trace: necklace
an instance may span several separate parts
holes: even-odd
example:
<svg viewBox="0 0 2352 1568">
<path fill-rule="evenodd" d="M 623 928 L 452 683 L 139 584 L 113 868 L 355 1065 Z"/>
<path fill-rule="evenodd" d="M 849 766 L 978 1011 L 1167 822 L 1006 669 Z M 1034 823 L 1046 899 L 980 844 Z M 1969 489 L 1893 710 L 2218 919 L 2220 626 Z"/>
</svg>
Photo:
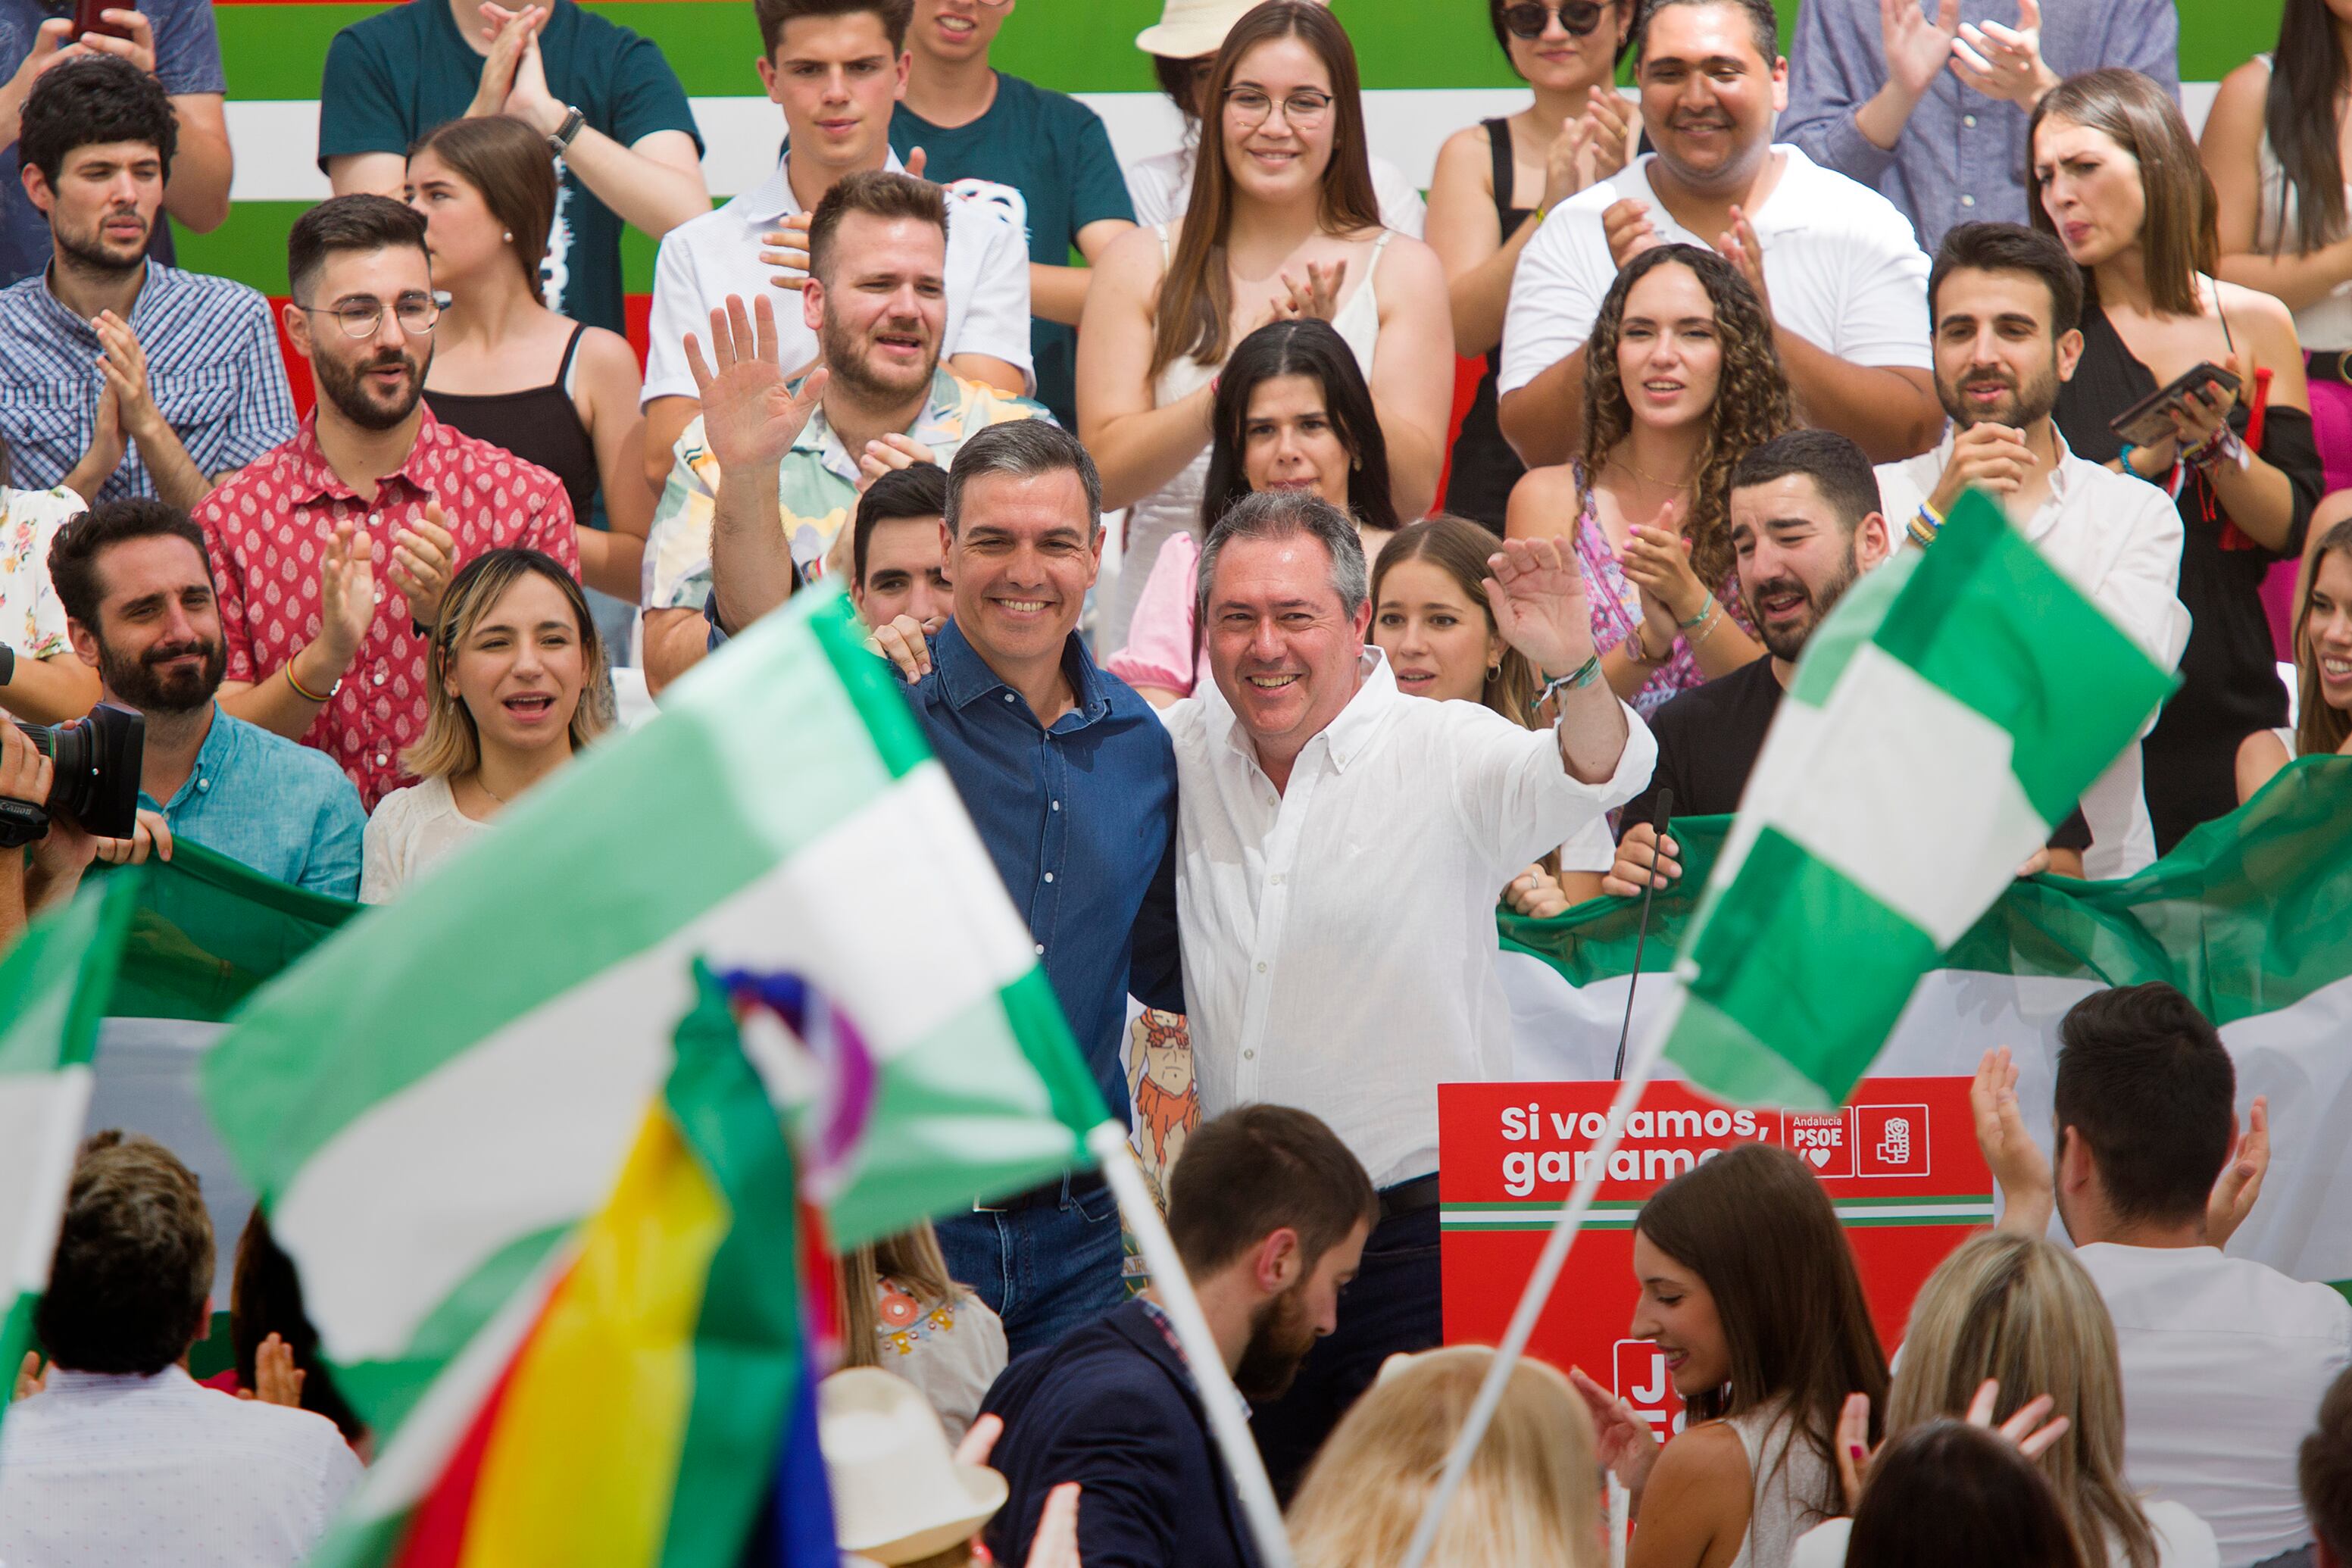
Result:
<svg viewBox="0 0 2352 1568">
<path fill-rule="evenodd" d="M 1611 458 L 1611 464 L 1623 468 L 1638 479 L 1652 485 L 1674 490 L 1689 490 L 1693 486 L 1693 480 L 1674 480 L 1649 474 L 1635 466 L 1627 458 L 1617 456 Z"/>
<path fill-rule="evenodd" d="M 489 788 L 478 769 L 472 779 L 474 786 L 502 807 L 506 806 L 509 804 L 507 798 Z"/>
</svg>

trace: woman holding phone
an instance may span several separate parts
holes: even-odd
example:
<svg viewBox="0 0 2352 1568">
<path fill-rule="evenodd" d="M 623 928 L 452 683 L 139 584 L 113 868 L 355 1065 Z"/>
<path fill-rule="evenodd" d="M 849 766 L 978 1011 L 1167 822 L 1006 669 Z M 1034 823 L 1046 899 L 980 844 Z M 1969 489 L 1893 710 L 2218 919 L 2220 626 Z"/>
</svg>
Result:
<svg viewBox="0 0 2352 1568">
<path fill-rule="evenodd" d="M 2234 810 L 2236 752 L 2245 735 L 2283 725 L 2288 710 L 2260 587 L 2273 563 L 2296 558 L 2322 485 L 2300 347 L 2288 310 L 2273 297 L 2216 279 L 2218 203 L 2179 108 L 2160 88 L 2135 72 L 2106 68 L 2071 79 L 2042 98 L 2030 122 L 2033 224 L 2058 237 L 2084 274 L 2084 349 L 2073 377 L 2060 387 L 2055 417 L 2073 451 L 2164 487 L 2175 497 L 2187 531 L 2177 595 L 2194 622 L 2180 666 L 2182 684 L 2143 743 L 2147 801 L 2161 854 L 2199 824 Z M 2134 444 L 2112 428 L 2117 417 L 2203 364 L 2230 375 L 2170 399 L 2164 414 L 2170 434 Z"/>
</svg>

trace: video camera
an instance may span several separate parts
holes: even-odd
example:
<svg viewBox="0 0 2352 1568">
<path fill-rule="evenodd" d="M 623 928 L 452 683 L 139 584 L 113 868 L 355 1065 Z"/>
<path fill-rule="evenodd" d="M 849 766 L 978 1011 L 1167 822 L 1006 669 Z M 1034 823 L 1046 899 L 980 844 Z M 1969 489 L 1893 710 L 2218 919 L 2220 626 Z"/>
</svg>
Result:
<svg viewBox="0 0 2352 1568">
<path fill-rule="evenodd" d="M 47 803 L 0 802 L 0 841 L 29 842 L 45 835 L 50 816 L 63 814 L 96 837 L 128 838 L 134 833 L 143 758 L 144 718 L 138 710 L 101 701 L 85 718 L 47 726 L 17 721 L 17 726 L 53 763 L 53 779 Z"/>
</svg>

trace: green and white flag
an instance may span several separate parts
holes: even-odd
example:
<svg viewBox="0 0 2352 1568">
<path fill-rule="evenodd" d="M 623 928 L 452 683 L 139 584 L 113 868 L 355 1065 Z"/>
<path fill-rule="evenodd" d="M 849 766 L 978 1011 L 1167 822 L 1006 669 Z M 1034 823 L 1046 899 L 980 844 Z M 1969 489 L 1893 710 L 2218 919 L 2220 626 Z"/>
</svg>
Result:
<svg viewBox="0 0 2352 1568">
<path fill-rule="evenodd" d="M 1663 1049 L 1695 1082 L 1731 1100 L 1824 1110 L 1841 1103 L 1877 1055 L 1918 977 L 1969 929 L 2169 692 L 2173 679 L 2050 565 L 1983 495 L 1970 492 L 1953 510 L 1932 551 L 1910 553 L 1854 584 L 1813 636 L 1777 714 L 1675 966 L 1686 994 Z"/>
<path fill-rule="evenodd" d="M 654 721 L 601 745 L 520 804 L 479 844 L 388 906 L 368 912 L 250 1003 L 210 1056 L 203 1088 L 215 1127 L 268 1208 L 274 1237 L 301 1268 L 307 1306 L 343 1392 L 393 1442 L 370 1480 L 374 1507 L 396 1508 L 425 1485 L 534 1313 L 580 1223 L 597 1207 L 673 1058 L 672 1036 L 697 1001 L 692 966 L 801 977 L 856 1026 L 868 1066 L 865 1137 L 828 1201 L 835 1241 L 845 1246 L 1087 1162 L 1080 1136 L 1108 1114 L 1070 1039 L 1027 932 L 887 666 L 868 653 L 838 591 L 803 595 L 678 684 Z M 766 1058 L 746 1039 L 780 1100 L 798 1063 Z"/>
</svg>

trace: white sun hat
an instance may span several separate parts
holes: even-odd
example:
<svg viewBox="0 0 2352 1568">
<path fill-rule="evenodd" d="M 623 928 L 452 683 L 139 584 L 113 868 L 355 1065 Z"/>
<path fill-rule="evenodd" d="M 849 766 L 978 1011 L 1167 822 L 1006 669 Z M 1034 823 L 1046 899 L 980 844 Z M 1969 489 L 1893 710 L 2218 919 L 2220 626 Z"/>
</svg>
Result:
<svg viewBox="0 0 2352 1568">
<path fill-rule="evenodd" d="M 877 1368 L 849 1368 L 824 1379 L 818 1391 L 820 1443 L 830 1482 L 839 1547 L 887 1564 L 902 1564 L 932 1556 L 977 1533 L 1005 1502 L 1009 1488 L 1003 1477 L 991 1468 L 954 1463 L 940 1421 L 920 1391 L 905 1380 Z"/>
<path fill-rule="evenodd" d="M 1188 59 L 1214 54 L 1234 25 L 1257 4 L 1259 0 L 1164 0 L 1161 21 L 1138 34 L 1135 46 L 1144 52 L 1167 58 Z"/>
</svg>

